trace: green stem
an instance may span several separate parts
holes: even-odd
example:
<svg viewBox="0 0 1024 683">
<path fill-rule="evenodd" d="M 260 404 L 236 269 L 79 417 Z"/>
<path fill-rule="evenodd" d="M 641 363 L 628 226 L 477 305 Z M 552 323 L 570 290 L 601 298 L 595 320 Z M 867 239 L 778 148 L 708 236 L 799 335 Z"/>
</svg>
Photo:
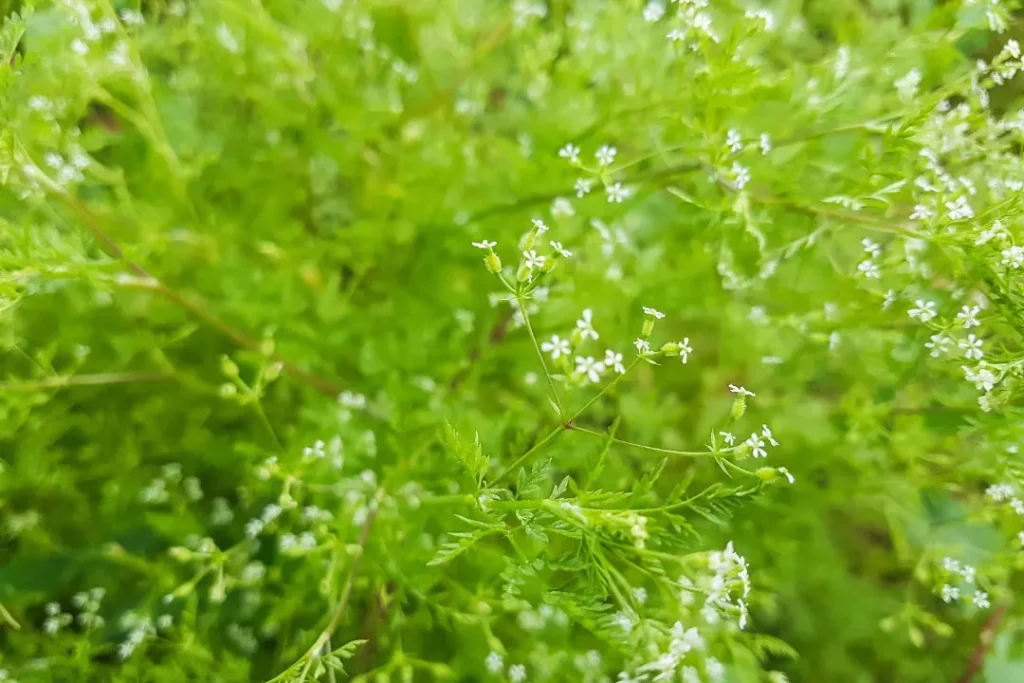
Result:
<svg viewBox="0 0 1024 683">
<path fill-rule="evenodd" d="M 574 425 L 570 430 L 609 440 L 614 443 L 638 449 L 662 454 L 686 457 L 715 457 L 723 454 L 737 451 L 742 446 L 735 446 L 728 449 L 717 451 L 685 451 L 655 447 L 619 439 L 600 432 L 579 427 Z"/>
<path fill-rule="evenodd" d="M 542 351 L 538 343 L 529 318 L 524 301 L 521 295 L 517 293 L 516 298 L 519 305 L 519 311 L 522 316 L 527 330 L 545 375 L 549 387 L 554 397 L 560 420 L 564 414 L 564 409 L 559 395 L 555 387 L 553 378 L 548 368 Z"/>
<path fill-rule="evenodd" d="M 637 356 L 625 370 L 626 371 L 617 376 L 603 388 L 566 421 L 570 424 L 592 405 L 602 396 L 613 387 L 624 377 L 631 371 L 640 360 L 640 356 Z"/>
</svg>

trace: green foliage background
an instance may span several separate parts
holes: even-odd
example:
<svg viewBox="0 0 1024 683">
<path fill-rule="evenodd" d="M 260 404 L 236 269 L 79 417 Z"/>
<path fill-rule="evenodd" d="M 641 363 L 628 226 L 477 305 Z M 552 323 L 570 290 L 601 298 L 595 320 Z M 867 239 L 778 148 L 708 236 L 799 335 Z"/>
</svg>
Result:
<svg viewBox="0 0 1024 683">
<path fill-rule="evenodd" d="M 644 564 L 613 541 L 572 537 L 554 517 L 516 515 L 518 501 L 553 501 L 566 475 L 572 499 L 626 510 L 680 500 L 682 489 L 721 491 L 721 503 L 653 530 L 648 546 L 693 559 L 732 542 L 751 564 L 751 636 L 728 632 L 713 647 L 735 680 L 864 681 L 956 681 L 993 631 L 999 634 L 976 681 L 1020 680 L 1017 528 L 984 501 L 985 487 L 1016 476 L 1018 463 L 1005 446 L 1019 442 L 1020 292 L 1014 273 L 970 245 L 996 216 L 1018 235 L 1019 191 L 1001 199 L 984 193 L 986 178 L 1019 176 L 1019 132 L 980 133 L 947 160 L 982 189 L 975 220 L 947 232 L 943 222 L 908 222 L 937 103 L 971 102 L 974 59 L 992 60 L 1009 36 L 990 33 L 981 3 L 882 0 L 766 3 L 776 20 L 770 31 L 739 2 L 712 3 L 718 42 L 671 43 L 675 7 L 653 24 L 639 2 L 440 0 L 418 3 L 217 0 L 142 4 L 142 25 L 121 19 L 82 55 L 71 46 L 84 27 L 76 5 L 0 3 L 8 15 L 0 43 L 0 465 L 0 665 L 14 681 L 242 681 L 323 676 L 307 652 L 330 629 L 333 648 L 360 639 L 345 652 L 346 675 L 402 680 L 489 680 L 488 652 L 526 663 L 529 680 L 613 680 L 647 644 L 625 641 L 605 623 L 617 595 L 609 565 L 649 591 L 652 624 L 679 620 L 661 561 Z M 519 239 L 537 216 L 572 254 L 544 281 L 551 291 L 529 314 L 536 337 L 568 336 L 589 307 L 602 339 L 581 355 L 631 354 L 648 305 L 666 313 L 651 341 L 690 340 L 689 362 L 641 363 L 579 418 L 580 425 L 636 443 L 698 451 L 731 422 L 729 383 L 752 389 L 737 435 L 767 423 L 781 444 L 765 462 L 793 473 L 793 486 L 747 482 L 710 458 L 667 458 L 565 431 L 505 480 L 499 475 L 559 423 L 533 343 L 470 242 L 489 239 L 514 270 Z M 1008 368 L 1000 407 L 984 414 L 956 362 L 928 356 L 929 331 L 905 311 L 931 290 L 949 319 L 973 292 L 989 298 L 986 347 Z M 246 541 L 245 523 L 281 497 L 282 489 L 301 506 L 317 505 L 333 514 L 315 530 L 320 551 L 290 556 L 270 539 Z M 994 607 L 943 604 L 939 563 L 948 554 L 979 567 Z M 45 633 L 46 604 L 103 586 L 103 626 Z M 617 146 L 614 174 L 594 173 L 595 192 L 577 200 L 572 187 L 581 172 L 557 154 L 570 141 L 588 167 L 600 144 Z M 974 131 L 1015 115 L 1018 89 L 1011 81 L 967 117 Z M 77 180 L 42 179 L 24 169 L 79 148 L 91 160 Z M 174 619 L 122 659 L 126 613 Z M 572 624 L 535 633 L 521 627 L 524 605 L 557 605 Z M 337 435 L 345 446 L 341 470 L 304 462 L 303 449 Z M 880 282 L 857 276 L 865 236 L 884 244 Z M 568 374 L 558 395 L 577 408 L 597 393 Z M 915 67 L 923 77 L 917 95 L 903 100 L 893 84 Z M 134 6 L 89 2 L 84 11 L 97 23 Z M 622 204 L 607 201 L 601 184 L 619 180 L 633 192 Z M 459 532 L 474 533 L 456 557 L 435 561 Z M 156 479 L 166 480 L 166 501 L 140 499 Z M 218 497 L 234 512 L 232 522 L 213 523 Z M 737 188 L 733 159 L 750 168 L 750 185 Z M 342 391 L 366 396 L 363 409 L 338 403 Z M 734 156 L 724 142 L 733 128 L 746 145 Z M 274 534 L 305 528 L 286 512 Z M 587 670 L 576 657 L 599 650 L 602 664 Z M 558 197 L 571 199 L 574 215 L 551 211 Z M 253 560 L 266 566 L 264 577 L 242 577 Z M 212 539 L 216 552 L 200 552 L 192 537 Z M 761 132 L 774 142 L 768 155 L 757 150 Z M 124 42 L 124 64 L 108 58 Z M 883 309 L 889 288 L 900 301 Z"/>
</svg>

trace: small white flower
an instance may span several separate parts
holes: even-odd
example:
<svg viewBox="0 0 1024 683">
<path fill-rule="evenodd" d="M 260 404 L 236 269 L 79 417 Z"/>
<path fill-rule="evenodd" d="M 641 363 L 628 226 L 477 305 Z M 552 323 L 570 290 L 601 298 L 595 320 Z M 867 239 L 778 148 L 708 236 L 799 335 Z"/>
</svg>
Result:
<svg viewBox="0 0 1024 683">
<path fill-rule="evenodd" d="M 996 502 L 1001 502 L 1013 495 L 1013 488 L 1008 484 L 1003 483 L 990 486 L 986 489 L 986 496 Z"/>
<path fill-rule="evenodd" d="M 772 146 L 769 134 L 767 133 L 762 133 L 760 136 L 760 148 L 763 155 L 767 155 L 772 149 Z"/>
<path fill-rule="evenodd" d="M 1010 505 L 1011 507 L 1017 515 L 1024 515 L 1024 501 L 1018 498 L 1012 498 L 1010 501 Z"/>
<path fill-rule="evenodd" d="M 599 337 L 598 333 L 594 330 L 592 322 L 592 310 L 588 308 L 583 310 L 581 317 L 576 323 L 576 326 L 580 333 L 581 338 L 584 339 L 590 338 L 596 341 Z"/>
<path fill-rule="evenodd" d="M 616 372 L 620 374 L 625 374 L 625 368 L 623 364 L 623 355 L 610 349 L 606 351 L 604 363 L 605 366 L 611 368 Z"/>
<path fill-rule="evenodd" d="M 551 212 L 554 217 L 570 217 L 575 215 L 575 210 L 569 200 L 563 197 L 556 197 L 552 203 Z"/>
<path fill-rule="evenodd" d="M 981 609 L 988 609 L 991 605 L 988 595 L 986 592 L 977 589 L 972 599 L 974 605 Z"/>
<path fill-rule="evenodd" d="M 141 13 L 136 10 L 126 9 L 121 12 L 120 15 L 123 22 L 127 25 L 132 26 L 141 25 L 143 22 L 143 17 Z"/>
<path fill-rule="evenodd" d="M 503 669 L 503 658 L 497 651 L 491 651 L 485 659 L 485 665 L 488 671 L 492 673 L 497 673 Z"/>
<path fill-rule="evenodd" d="M 977 315 L 981 310 L 980 306 L 976 305 L 972 307 L 965 305 L 957 316 L 957 319 L 962 322 L 964 329 L 969 329 L 980 325 L 980 323 L 977 319 Z"/>
<path fill-rule="evenodd" d="M 568 258 L 572 256 L 572 252 L 568 250 L 564 249 L 561 243 L 556 241 L 552 241 L 549 243 L 553 250 L 562 256 Z"/>
<path fill-rule="evenodd" d="M 753 397 L 757 395 L 753 392 L 752 392 L 741 386 L 737 386 L 733 384 L 729 384 L 729 388 L 732 393 L 738 394 L 745 397 L 746 396 Z"/>
<path fill-rule="evenodd" d="M 631 190 L 624 187 L 621 182 L 616 182 L 606 187 L 607 203 L 621 203 L 631 195 Z"/>
<path fill-rule="evenodd" d="M 471 242 L 472 246 L 481 249 L 488 250 L 492 249 L 498 244 L 493 241 L 484 240 L 480 242 Z"/>
<path fill-rule="evenodd" d="M 925 347 L 931 349 L 930 354 L 931 357 L 939 357 L 949 352 L 952 341 L 951 339 L 942 334 L 935 334 L 930 337 L 930 341 L 925 343 Z"/>
<path fill-rule="evenodd" d="M 767 452 L 765 448 L 765 441 L 756 433 L 752 433 L 750 438 L 745 443 L 750 446 L 752 450 L 752 455 L 754 458 L 767 457 Z"/>
<path fill-rule="evenodd" d="M 665 10 L 664 5 L 659 2 L 653 0 L 644 7 L 643 16 L 644 20 L 650 23 L 654 23 L 660 20 L 664 16 Z"/>
<path fill-rule="evenodd" d="M 769 441 L 773 447 L 777 447 L 779 445 L 777 441 L 773 437 L 772 432 L 766 424 L 762 424 L 762 430 L 761 435 Z"/>
<path fill-rule="evenodd" d="M 790 484 L 794 484 L 795 480 L 794 476 L 789 472 L 787 468 L 783 467 L 778 468 L 778 472 L 783 474 L 786 478 Z"/>
<path fill-rule="evenodd" d="M 535 218 L 531 220 L 538 235 L 542 234 L 548 231 L 548 226 L 540 219 Z"/>
<path fill-rule="evenodd" d="M 576 357 L 577 366 L 576 371 L 587 378 L 591 382 L 595 383 L 600 381 L 601 377 L 605 370 L 605 365 L 592 357 Z"/>
<path fill-rule="evenodd" d="M 571 355 L 571 349 L 569 341 L 561 338 L 557 335 L 553 335 L 550 341 L 541 343 L 541 350 L 550 354 L 554 361 L 564 355 L 567 356 Z"/>
<path fill-rule="evenodd" d="M 617 154 L 617 149 L 614 147 L 606 144 L 601 146 L 595 154 L 597 160 L 600 166 L 604 167 L 612 164 Z"/>
<path fill-rule="evenodd" d="M 1002 265 L 1006 265 L 1014 269 L 1019 269 L 1024 263 L 1024 247 L 1016 246 L 1001 250 L 1002 261 L 1001 261 Z"/>
<path fill-rule="evenodd" d="M 543 266 L 546 260 L 544 256 L 539 256 L 534 250 L 523 251 L 523 257 L 526 264 L 531 268 L 539 268 Z"/>
<path fill-rule="evenodd" d="M 732 433 L 728 432 L 721 432 L 720 430 L 719 434 L 723 437 L 723 440 L 727 445 L 732 446 L 735 444 L 735 437 Z"/>
<path fill-rule="evenodd" d="M 666 316 L 663 313 L 653 308 L 644 306 L 643 311 L 645 315 L 651 316 L 657 320 L 663 319 Z"/>
<path fill-rule="evenodd" d="M 941 597 L 944 602 L 950 603 L 960 598 L 960 593 L 959 588 L 948 584 L 942 586 L 941 593 Z"/>
<path fill-rule="evenodd" d="M 726 145 L 732 153 L 738 152 L 742 149 L 743 145 L 742 139 L 738 131 L 731 129 L 727 132 Z"/>
<path fill-rule="evenodd" d="M 910 216 L 910 220 L 928 220 L 934 216 L 934 212 L 928 207 L 919 203 L 914 208 Z"/>
<path fill-rule="evenodd" d="M 83 56 L 89 52 L 89 48 L 87 44 L 80 39 L 75 39 L 71 44 L 71 49 L 76 53 Z"/>
<path fill-rule="evenodd" d="M 644 605 L 648 597 L 646 589 L 642 587 L 637 588 L 633 589 L 633 595 L 639 605 Z"/>
<path fill-rule="evenodd" d="M 749 183 L 751 176 L 748 169 L 737 162 L 734 162 L 731 168 L 731 172 L 735 178 L 734 183 L 738 189 L 742 189 Z"/>
<path fill-rule="evenodd" d="M 637 350 L 638 354 L 642 355 L 650 353 L 650 346 L 649 342 L 643 339 L 637 338 L 633 343 Z"/>
<path fill-rule="evenodd" d="M 579 158 L 580 148 L 570 143 L 568 143 L 560 149 L 558 153 L 559 157 L 564 158 L 569 160 L 569 162 L 575 164 L 579 162 Z"/>
<path fill-rule="evenodd" d="M 953 573 L 958 573 L 961 571 L 961 567 L 960 563 L 956 560 L 948 556 L 943 559 L 943 568 L 947 571 Z"/>
<path fill-rule="evenodd" d="M 1022 531 L 1018 533 L 1018 539 L 1023 549 L 1024 547 L 1024 531 Z"/>
<path fill-rule="evenodd" d="M 958 344 L 959 348 L 964 351 L 965 357 L 972 360 L 980 360 L 985 355 L 981 349 L 983 340 L 977 338 L 975 334 L 971 333 L 966 340 L 961 340 Z"/>
<path fill-rule="evenodd" d="M 873 279 L 877 279 L 881 276 L 879 267 L 875 262 L 869 259 L 866 259 L 858 264 L 857 268 L 858 272 L 866 278 Z"/>
<path fill-rule="evenodd" d="M 970 382 L 974 383 L 977 390 L 986 392 L 990 391 L 994 387 L 998 377 L 993 373 L 985 363 L 980 363 L 977 368 L 973 369 L 965 366 L 961 368 L 965 374 L 965 379 Z"/>
<path fill-rule="evenodd" d="M 582 198 L 591 191 L 593 183 L 591 179 L 580 178 L 575 181 L 574 189 L 578 198 Z"/>
<path fill-rule="evenodd" d="M 919 299 L 915 301 L 915 307 L 908 310 L 908 315 L 912 318 L 918 319 L 922 322 L 928 322 L 936 316 L 936 306 L 934 302 Z"/>
<path fill-rule="evenodd" d="M 510 667 L 508 671 L 509 680 L 513 683 L 522 683 L 526 678 L 526 670 L 524 665 L 520 664 L 517 664 Z"/>
<path fill-rule="evenodd" d="M 685 337 L 682 342 L 677 342 L 679 346 L 679 355 L 683 364 L 687 364 L 689 355 L 693 350 L 689 343 L 689 338 Z"/>
<path fill-rule="evenodd" d="M 981 246 L 996 238 L 1003 238 L 1005 230 L 1000 220 L 995 220 L 992 226 L 981 233 L 975 241 L 975 246 Z"/>
<path fill-rule="evenodd" d="M 869 253 L 874 258 L 880 257 L 881 253 L 881 246 L 869 238 L 864 238 L 861 243 L 865 252 Z"/>
<path fill-rule="evenodd" d="M 883 310 L 887 310 L 895 301 L 896 296 L 894 290 L 891 289 L 886 291 L 883 299 L 882 308 Z"/>
<path fill-rule="evenodd" d="M 969 565 L 965 565 L 960 569 L 960 574 L 965 582 L 969 584 L 974 584 L 976 577 L 976 571 L 974 567 Z"/>
</svg>

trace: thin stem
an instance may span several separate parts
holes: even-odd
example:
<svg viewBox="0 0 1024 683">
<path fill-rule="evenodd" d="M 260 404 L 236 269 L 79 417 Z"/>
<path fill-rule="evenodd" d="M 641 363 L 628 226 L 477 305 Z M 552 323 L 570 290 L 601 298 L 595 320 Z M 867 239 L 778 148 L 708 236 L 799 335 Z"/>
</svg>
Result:
<svg viewBox="0 0 1024 683">
<path fill-rule="evenodd" d="M 173 376 L 168 373 L 144 372 L 122 372 L 120 373 L 105 373 L 74 375 L 66 375 L 47 377 L 36 380 L 4 382 L 0 383 L 0 390 L 23 391 L 57 388 L 72 386 L 90 386 L 171 380 Z"/>
<path fill-rule="evenodd" d="M 602 396 L 613 387 L 634 368 L 640 359 L 639 355 L 626 367 L 625 371 L 617 376 L 604 387 L 568 419 L 567 423 L 571 424 L 576 419 Z"/>
<path fill-rule="evenodd" d="M 519 310 L 522 316 L 527 330 L 545 375 L 549 387 L 553 395 L 558 411 L 560 420 L 564 414 L 564 409 L 559 395 L 555 387 L 553 378 L 548 368 L 542 351 L 538 343 L 527 312 L 524 301 L 521 295 L 517 293 L 516 298 L 519 304 Z"/>
<path fill-rule="evenodd" d="M 738 450 L 741 446 L 735 446 L 728 449 L 717 451 L 683 451 L 650 446 L 636 443 L 616 438 L 600 432 L 579 427 L 574 425 L 571 429 L 574 432 L 579 432 L 600 438 L 609 440 L 614 443 L 642 450 L 664 454 L 685 457 L 713 457 Z"/>
</svg>

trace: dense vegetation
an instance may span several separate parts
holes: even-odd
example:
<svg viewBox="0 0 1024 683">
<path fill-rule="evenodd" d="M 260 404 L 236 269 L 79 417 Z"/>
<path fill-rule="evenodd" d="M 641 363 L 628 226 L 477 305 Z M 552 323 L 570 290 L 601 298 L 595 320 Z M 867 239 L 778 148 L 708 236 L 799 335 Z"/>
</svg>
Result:
<svg viewBox="0 0 1024 683">
<path fill-rule="evenodd" d="M 1014 682 L 1024 680 L 1022 577 L 1024 534 L 1024 291 L 1024 113 L 1018 106 L 1015 0 L 678 0 L 429 0 L 65 1 L 5 3 L 0 56 L 0 681 L 659 681 Z"/>
</svg>

